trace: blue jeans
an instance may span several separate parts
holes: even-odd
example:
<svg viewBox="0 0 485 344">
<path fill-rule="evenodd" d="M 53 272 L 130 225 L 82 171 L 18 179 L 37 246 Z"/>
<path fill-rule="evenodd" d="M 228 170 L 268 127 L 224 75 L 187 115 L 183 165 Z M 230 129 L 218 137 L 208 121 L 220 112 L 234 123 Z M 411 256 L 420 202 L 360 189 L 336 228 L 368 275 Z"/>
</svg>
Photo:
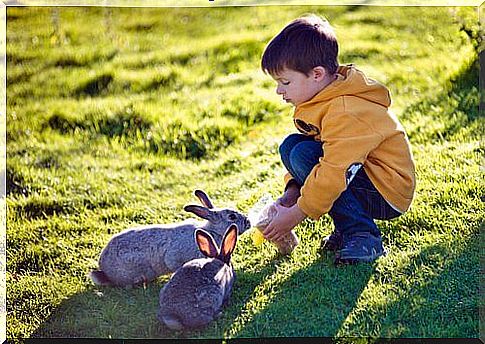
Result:
<svg viewBox="0 0 485 344">
<path fill-rule="evenodd" d="M 380 232 L 373 219 L 392 219 L 402 214 L 392 208 L 380 194 L 369 179 L 363 167 L 361 167 L 346 189 L 340 195 L 334 202 L 328 214 L 329 214 L 333 221 L 335 226 L 335 230 L 344 235 L 348 235 L 358 232 L 369 232 L 376 236 L 380 236 Z M 324 154 L 321 143 L 316 141 L 311 137 L 300 134 L 290 134 L 283 142 L 280 146 L 279 150 L 283 164 L 295 180 L 297 184 L 301 187 L 314 166 L 319 162 L 319 158 Z"/>
</svg>

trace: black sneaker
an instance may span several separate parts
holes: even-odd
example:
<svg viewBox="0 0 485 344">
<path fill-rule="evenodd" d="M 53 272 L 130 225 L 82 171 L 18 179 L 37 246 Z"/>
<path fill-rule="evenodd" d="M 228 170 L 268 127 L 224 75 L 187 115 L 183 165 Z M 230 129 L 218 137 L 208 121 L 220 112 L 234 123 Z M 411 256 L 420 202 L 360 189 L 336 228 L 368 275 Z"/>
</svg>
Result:
<svg viewBox="0 0 485 344">
<path fill-rule="evenodd" d="M 323 250 L 334 251 L 340 250 L 342 246 L 343 239 L 342 234 L 338 231 L 334 230 L 331 234 L 327 236 L 323 239 L 323 243 L 322 248 Z"/>
<path fill-rule="evenodd" d="M 335 262 L 336 265 L 343 264 L 353 264 L 361 262 L 371 262 L 384 255 L 387 253 L 382 244 L 382 239 L 380 235 L 378 237 L 367 232 L 358 232 L 344 237 L 343 240 L 342 248 L 337 252 Z"/>
</svg>

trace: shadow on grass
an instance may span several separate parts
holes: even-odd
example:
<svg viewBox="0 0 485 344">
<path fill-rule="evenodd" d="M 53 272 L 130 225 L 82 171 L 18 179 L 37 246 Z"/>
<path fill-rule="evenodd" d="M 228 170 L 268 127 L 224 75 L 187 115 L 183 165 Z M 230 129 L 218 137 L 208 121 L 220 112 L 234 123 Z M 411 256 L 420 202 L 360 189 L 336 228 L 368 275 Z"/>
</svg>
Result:
<svg viewBox="0 0 485 344">
<path fill-rule="evenodd" d="M 479 333 L 480 236 L 476 232 L 466 239 L 457 239 L 458 249 L 450 249 L 448 242 L 427 246 L 410 258 L 409 263 L 397 268 L 383 261 L 377 269 L 376 263 L 334 267 L 330 258 L 320 258 L 307 267 L 299 270 L 277 285 L 272 299 L 239 330 L 230 336 L 241 338 L 276 337 L 291 337 L 380 336 L 384 338 L 409 337 L 448 337 L 477 338 Z M 91 285 L 83 292 L 72 296 L 61 304 L 44 323 L 39 326 L 31 337 L 38 338 L 60 337 L 137 338 L 223 338 L 239 316 L 244 312 L 244 305 L 251 299 L 253 291 L 266 279 L 275 274 L 279 264 L 288 258 L 278 258 L 255 272 L 238 271 L 238 277 L 230 304 L 225 308 L 221 317 L 202 330 L 190 331 L 170 331 L 158 323 L 156 316 L 159 290 L 168 279 L 168 275 L 144 288 L 127 289 L 113 288 L 99 288 Z M 377 296 L 385 301 L 382 307 L 367 308 L 365 304 L 368 294 L 361 298 L 370 280 L 377 286 L 392 285 L 391 291 L 377 287 Z"/>
<path fill-rule="evenodd" d="M 262 311 L 256 314 L 234 337 L 331 337 L 335 335 L 343 322 L 354 307 L 374 271 L 375 264 L 361 264 L 335 267 L 332 259 L 319 259 L 309 266 L 299 270 L 278 286 L 275 295 Z"/>
<path fill-rule="evenodd" d="M 276 269 L 275 264 L 264 265 L 255 272 L 249 273 L 242 271 L 236 271 L 237 276 L 231 299 L 223 311 L 222 316 L 201 330 L 183 331 L 172 331 L 160 324 L 156 316 L 158 311 L 159 291 L 168 280 L 170 275 L 164 276 L 144 287 L 133 288 L 129 289 L 104 287 L 99 287 L 89 283 L 85 291 L 72 295 L 52 311 L 51 316 L 38 327 L 30 337 L 35 338 L 50 338 L 57 337 L 70 338 L 74 337 L 89 338 L 222 338 L 225 332 L 232 324 L 240 312 L 241 308 L 251 296 L 254 289 L 268 276 L 273 274 Z"/>
<path fill-rule="evenodd" d="M 376 264 L 365 264 L 333 268 L 328 260 L 320 259 L 310 266 L 295 273 L 279 286 L 274 299 L 261 312 L 256 314 L 234 337 L 333 337 L 430 338 L 475 338 L 479 337 L 480 269 L 480 258 L 481 242 L 477 232 L 466 239 L 457 239 L 458 248 L 450 248 L 450 243 L 439 243 L 425 247 L 414 256 L 403 266 L 397 268 L 383 261 L 377 269 Z M 377 305 L 366 306 L 366 302 L 376 299 L 380 300 Z M 373 287 L 364 293 L 365 288 L 371 280 Z"/>
<path fill-rule="evenodd" d="M 414 125 L 409 125 L 408 136 L 412 142 L 422 143 L 440 140 L 454 140 L 456 135 L 460 133 L 466 137 L 474 137 L 483 134 L 485 125 L 483 119 L 484 99 L 483 92 L 480 91 L 479 79 L 480 71 L 480 60 L 485 60 L 483 51 L 480 55 L 476 54 L 471 60 L 465 62 L 457 73 L 449 78 L 448 82 L 449 84 L 448 88 L 438 94 L 433 98 L 426 98 L 421 101 L 411 105 L 404 110 L 402 119 L 411 121 Z M 430 130 L 429 123 L 421 121 L 427 117 L 431 118 L 434 124 Z"/>
<path fill-rule="evenodd" d="M 131 289 L 100 287 L 89 284 L 83 292 L 72 295 L 61 303 L 51 314 L 35 331 L 30 337 L 35 338 L 46 338 L 57 337 L 70 338 L 74 337 L 91 338 L 131 338 L 146 337 L 146 332 L 152 330 L 156 323 L 156 315 L 158 304 L 158 294 L 162 283 L 156 283 L 149 284 L 146 288 L 141 287 Z"/>
<path fill-rule="evenodd" d="M 480 268 L 481 241 L 479 233 L 473 233 L 466 241 L 458 239 L 459 249 L 450 248 L 450 244 L 439 243 L 426 247 L 420 251 L 403 267 L 377 273 L 375 277 L 384 284 L 393 284 L 392 292 L 383 293 L 382 298 L 388 298 L 383 307 L 373 308 L 371 313 L 364 308 L 357 309 L 352 316 L 352 320 L 342 330 L 346 336 L 379 336 L 385 338 L 396 337 L 413 338 L 417 337 L 426 338 L 477 338 L 479 334 Z M 374 333 L 367 333 L 368 329 L 374 329 Z"/>
</svg>

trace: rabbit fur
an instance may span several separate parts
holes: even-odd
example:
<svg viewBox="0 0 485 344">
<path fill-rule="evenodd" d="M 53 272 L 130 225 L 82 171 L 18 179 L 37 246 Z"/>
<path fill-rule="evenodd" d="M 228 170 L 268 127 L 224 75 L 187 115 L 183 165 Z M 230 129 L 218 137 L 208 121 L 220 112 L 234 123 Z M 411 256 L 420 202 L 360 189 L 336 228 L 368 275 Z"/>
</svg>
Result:
<svg viewBox="0 0 485 344">
<path fill-rule="evenodd" d="M 228 208 L 216 209 L 205 192 L 196 189 L 195 194 L 203 205 L 186 205 L 183 210 L 193 213 L 207 221 L 199 222 L 193 220 L 180 223 L 163 225 L 159 224 L 127 229 L 113 236 L 101 253 L 99 260 L 99 270 L 92 270 L 89 275 L 95 284 L 126 287 L 134 286 L 151 281 L 159 276 L 173 272 L 190 260 L 203 257 L 194 240 L 194 233 L 197 228 L 202 228 L 213 236 L 220 243 L 225 230 L 232 224 L 237 224 L 241 234 L 251 227 L 248 218 L 239 212 Z"/>
<path fill-rule="evenodd" d="M 186 263 L 175 272 L 171 278 L 160 291 L 159 302 L 159 310 L 157 316 L 160 322 L 173 330 L 178 330 L 204 327 L 219 315 L 230 296 L 235 278 L 235 272 L 229 260 L 237 242 L 237 225 L 232 224 L 225 233 L 220 251 L 211 234 L 198 228 L 195 233 L 195 240 L 201 251 L 207 258 L 194 259 Z"/>
</svg>

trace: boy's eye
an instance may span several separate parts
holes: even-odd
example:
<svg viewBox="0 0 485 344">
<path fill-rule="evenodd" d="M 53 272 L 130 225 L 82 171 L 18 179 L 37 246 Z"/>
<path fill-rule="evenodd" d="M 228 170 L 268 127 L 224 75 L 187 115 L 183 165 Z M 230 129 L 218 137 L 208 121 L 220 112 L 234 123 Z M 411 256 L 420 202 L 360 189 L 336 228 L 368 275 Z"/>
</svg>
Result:
<svg viewBox="0 0 485 344">
<path fill-rule="evenodd" d="M 288 85 L 291 83 L 288 81 L 284 82 L 281 83 L 284 85 Z"/>
</svg>

